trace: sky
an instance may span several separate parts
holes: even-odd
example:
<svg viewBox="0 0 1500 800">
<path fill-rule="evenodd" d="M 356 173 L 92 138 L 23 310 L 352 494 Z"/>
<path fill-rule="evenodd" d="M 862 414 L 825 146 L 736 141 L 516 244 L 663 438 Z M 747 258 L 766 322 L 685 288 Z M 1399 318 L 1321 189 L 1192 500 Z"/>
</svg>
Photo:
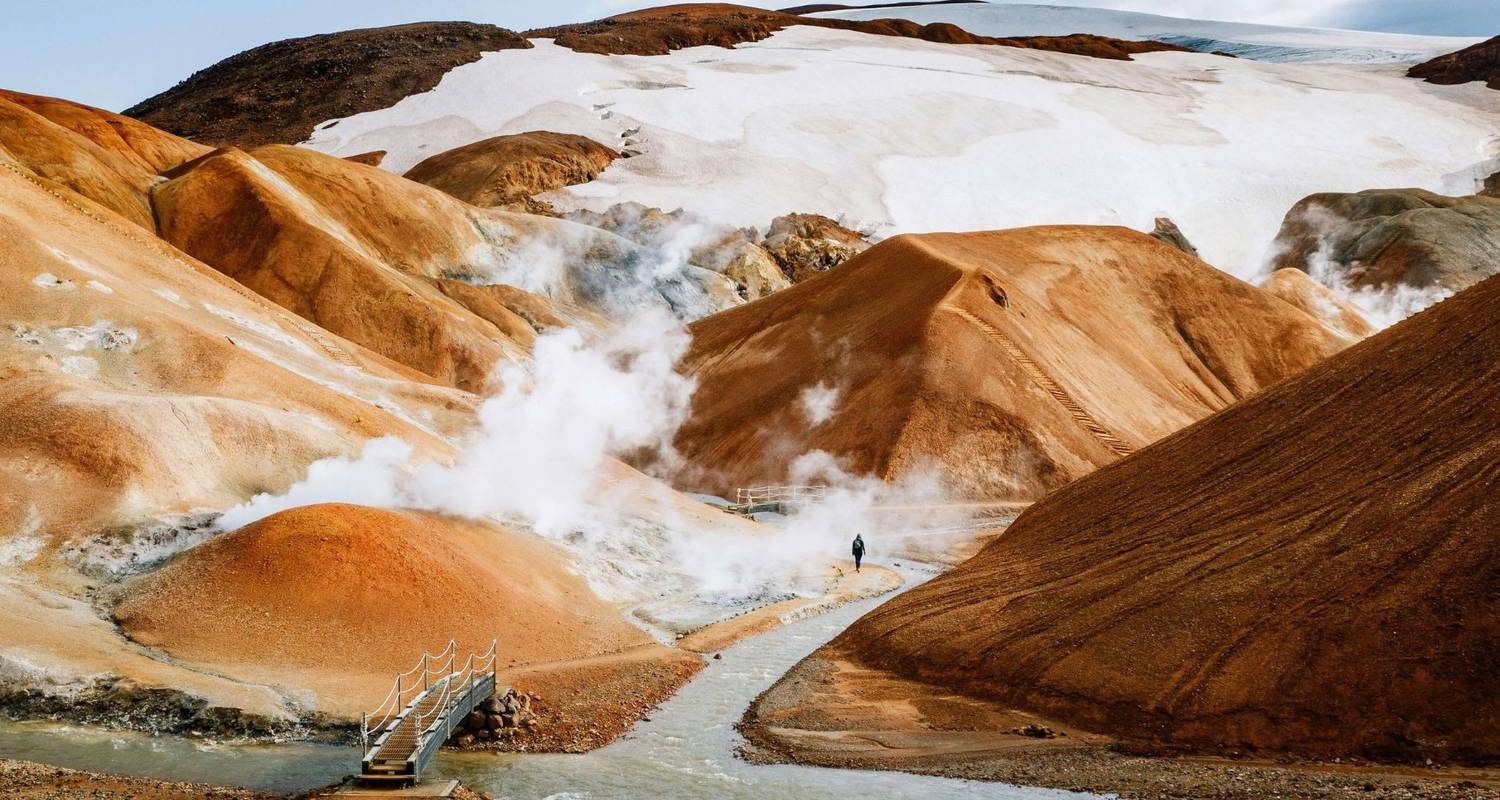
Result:
<svg viewBox="0 0 1500 800">
<path fill-rule="evenodd" d="M 198 70 L 236 53 L 270 41 L 325 32 L 426 20 L 465 20 L 491 23 L 517 30 L 596 18 L 625 10 L 664 3 L 643 0 L 272 0 L 11 0 L 5 13 L 6 25 L 0 28 L 0 87 L 60 97 L 117 111 L 166 89 Z M 1418 33 L 1478 36 L 1500 34 L 1500 0 L 1051 0 L 1056 4 L 1086 5 L 1182 16 L 1294 25 L 1316 25 Z M 807 0 L 738 0 L 747 5 L 779 7 Z"/>
</svg>

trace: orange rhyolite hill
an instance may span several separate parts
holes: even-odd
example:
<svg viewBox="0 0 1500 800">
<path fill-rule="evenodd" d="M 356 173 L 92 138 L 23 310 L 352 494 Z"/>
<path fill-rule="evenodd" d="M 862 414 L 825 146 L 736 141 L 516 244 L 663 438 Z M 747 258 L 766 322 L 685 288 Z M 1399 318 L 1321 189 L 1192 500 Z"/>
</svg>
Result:
<svg viewBox="0 0 1500 800">
<path fill-rule="evenodd" d="M 1348 346 L 1348 341 L 1300 310 L 1144 234 L 1120 228 L 1048 227 L 981 233 L 901 236 L 885 241 L 845 264 L 757 302 L 698 321 L 684 368 L 699 381 L 691 417 L 675 441 L 688 465 L 677 476 L 678 483 L 713 492 L 789 480 L 788 465 L 798 454 L 821 449 L 841 459 L 848 470 L 890 479 L 932 464 L 954 489 L 973 498 L 1031 500 L 1307 367 Z M 803 401 L 804 393 L 821 388 L 838 392 L 830 416 L 820 422 Z"/>
</svg>

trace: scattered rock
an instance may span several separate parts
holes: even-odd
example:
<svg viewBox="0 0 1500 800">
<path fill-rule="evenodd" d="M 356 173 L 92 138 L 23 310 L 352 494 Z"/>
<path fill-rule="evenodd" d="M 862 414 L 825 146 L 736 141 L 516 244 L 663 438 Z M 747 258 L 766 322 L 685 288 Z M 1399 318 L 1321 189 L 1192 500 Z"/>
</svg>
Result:
<svg viewBox="0 0 1500 800">
<path fill-rule="evenodd" d="M 1155 226 L 1150 235 L 1166 244 L 1170 245 L 1196 258 L 1200 256 L 1199 251 L 1188 239 L 1172 219 L 1164 217 L 1155 218 Z"/>
<path fill-rule="evenodd" d="M 502 696 L 492 696 L 482 701 L 464 720 L 460 727 L 460 732 L 450 739 L 447 746 L 460 748 L 472 746 L 477 742 L 484 743 L 512 740 L 524 730 L 534 731 L 538 723 L 536 716 L 530 709 L 533 695 L 515 692 L 512 688 Z"/>
<path fill-rule="evenodd" d="M 791 214 L 774 219 L 762 244 L 792 283 L 798 283 L 816 274 L 836 267 L 870 247 L 872 243 L 863 235 L 845 227 L 835 220 L 817 214 Z"/>
<path fill-rule="evenodd" d="M 1028 724 L 1009 731 L 1014 734 L 1030 738 L 1043 739 L 1054 739 L 1064 735 L 1046 726 L 1034 724 Z"/>
</svg>

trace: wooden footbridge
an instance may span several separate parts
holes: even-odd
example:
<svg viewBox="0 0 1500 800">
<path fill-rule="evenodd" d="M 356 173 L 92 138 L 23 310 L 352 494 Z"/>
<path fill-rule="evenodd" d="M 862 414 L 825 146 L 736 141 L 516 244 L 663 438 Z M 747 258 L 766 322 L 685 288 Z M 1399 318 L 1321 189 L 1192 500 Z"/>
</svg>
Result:
<svg viewBox="0 0 1500 800">
<path fill-rule="evenodd" d="M 818 485 L 808 486 L 784 485 L 741 488 L 737 490 L 735 503 L 729 506 L 729 511 L 746 516 L 765 512 L 787 513 L 798 506 L 814 503 L 825 499 L 830 487 Z"/>
<path fill-rule="evenodd" d="M 425 652 L 417 666 L 397 676 L 389 693 L 374 711 L 362 715 L 361 724 L 362 759 L 360 781 L 367 784 L 409 785 L 419 783 L 424 768 L 465 717 L 496 691 L 496 645 L 494 641 L 484 654 L 469 654 L 462 664 L 458 663 L 456 642 L 451 639 L 446 648 L 436 655 Z"/>
</svg>

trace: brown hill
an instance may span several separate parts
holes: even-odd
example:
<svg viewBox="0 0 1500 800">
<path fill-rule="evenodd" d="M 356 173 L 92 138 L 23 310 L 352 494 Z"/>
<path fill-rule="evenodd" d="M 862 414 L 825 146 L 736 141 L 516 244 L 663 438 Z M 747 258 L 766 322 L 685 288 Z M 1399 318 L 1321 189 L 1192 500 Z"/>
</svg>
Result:
<svg viewBox="0 0 1500 800">
<path fill-rule="evenodd" d="M 540 131 L 532 132 L 488 138 L 429 157 L 405 173 L 406 178 L 434 187 L 473 205 L 491 207 L 521 203 L 543 192 L 592 181 L 621 154 L 584 136 Z"/>
<path fill-rule="evenodd" d="M 595 311 L 612 312 L 618 285 L 640 291 L 640 302 L 671 304 L 639 274 L 650 266 L 638 247 L 607 233 L 558 220 L 470 206 L 442 192 L 376 168 L 296 147 L 271 144 L 248 153 L 227 148 L 181 168 L 152 192 L 161 237 L 268 298 L 307 319 L 451 386 L 483 392 L 498 361 L 522 357 L 536 334 L 556 320 L 603 325 Z M 699 282 L 683 287 L 682 296 L 719 308 L 738 301 L 724 278 L 699 269 Z M 536 277 L 553 281 L 541 288 L 552 301 L 495 283 Z M 555 262 L 555 276 L 534 262 Z"/>
<path fill-rule="evenodd" d="M 160 569 L 131 581 L 113 615 L 130 638 L 179 659 L 243 681 L 312 690 L 319 708 L 348 716 L 376 705 L 397 673 L 406 670 L 425 647 L 437 652 L 453 637 L 461 652 L 484 651 L 495 637 L 504 663 L 550 662 L 653 645 L 651 638 L 627 622 L 614 607 L 599 600 L 570 568 L 566 553 L 541 539 L 490 525 L 435 515 L 343 505 L 318 505 L 284 511 L 191 550 Z"/>
<path fill-rule="evenodd" d="M 147 230 L 154 230 L 148 192 L 159 173 L 205 153 L 207 149 L 123 116 L 58 99 L 0 90 L 0 152 L 33 174 L 55 182 L 103 206 Z"/>
<path fill-rule="evenodd" d="M 1303 312 L 1141 233 L 1116 228 L 1048 227 L 983 233 L 901 236 L 886 240 L 843 265 L 764 299 L 696 322 L 684 368 L 699 381 L 691 416 L 675 442 L 690 467 L 676 475 L 676 484 L 714 492 L 787 480 L 791 458 L 815 448 L 835 455 L 854 471 L 892 479 L 931 462 L 952 487 L 973 498 L 1030 500 L 1319 362 L 1348 342 Z M 838 395 L 824 420 L 804 399 L 819 386 Z"/>
<path fill-rule="evenodd" d="M 1481 196 L 1449 197 L 1418 189 L 1398 189 L 1318 194 L 1302 199 L 1288 212 L 1276 240 L 1278 269 L 1294 268 L 1345 282 L 1352 286 L 1382 289 L 1400 286 L 1458 291 L 1500 271 L 1500 199 Z"/>
<path fill-rule="evenodd" d="M 0 157 L 0 338 L 0 510 L 0 626 L 6 663 L 35 665 L 9 672 L 0 693 L 9 699 L 61 694 L 78 703 L 140 702 L 136 687 L 162 687 L 186 693 L 188 707 L 229 707 L 285 723 L 290 713 L 277 692 L 155 660 L 102 619 L 84 593 L 114 575 L 139 569 L 206 536 L 200 511 L 230 507 L 261 491 L 282 492 L 318 458 L 353 455 L 368 438 L 395 434 L 413 445 L 420 457 L 439 458 L 453 454 L 449 442 L 473 423 L 474 397 L 429 383 L 412 371 L 316 328 L 173 248 L 98 202 L 27 170 L 5 152 Z M 225 717 L 171 723 L 221 732 Z M 72 167 L 85 171 L 91 162 L 80 159 Z"/>
<path fill-rule="evenodd" d="M 1461 84 L 1475 81 L 1485 81 L 1490 89 L 1500 89 L 1500 36 L 1456 52 L 1444 55 L 1409 68 L 1408 77 L 1422 79 L 1432 84 L 1449 85 Z"/>
<path fill-rule="evenodd" d="M 22 536 L 28 529 L 39 535 L 37 556 L 53 555 L 82 535 L 164 514 L 232 505 L 261 490 L 285 488 L 316 458 L 351 453 L 367 437 L 398 434 L 431 455 L 449 451 L 441 436 L 459 431 L 474 401 L 452 390 L 421 382 L 416 373 L 309 325 L 158 240 L 105 209 L 0 157 L 0 259 L 7 347 L 0 349 L 0 393 L 6 412 L 0 420 L 0 485 L 9 502 L 0 505 L 0 529 Z"/>
<path fill-rule="evenodd" d="M 975 35 L 949 23 L 918 24 L 901 18 L 861 21 L 817 18 L 723 3 L 685 3 L 630 12 L 590 22 L 526 31 L 526 38 L 548 38 L 576 52 L 624 55 L 664 55 L 674 50 L 699 46 L 727 47 L 763 40 L 781 29 L 795 25 L 806 25 L 878 35 L 907 37 L 942 43 L 1010 46 L 1127 61 L 1134 53 L 1185 50 L 1177 46 L 1155 42 L 1136 42 L 1085 34 L 1057 37 L 1024 37 L 998 38 Z"/>
<path fill-rule="evenodd" d="M 315 124 L 389 106 L 402 98 L 432 89 L 451 68 L 477 60 L 483 52 L 530 47 L 529 43 L 512 32 L 492 25 L 463 22 L 423 22 L 395 26 L 345 31 L 273 42 L 238 54 L 199 71 L 177 85 L 126 110 L 125 114 L 179 135 L 213 146 L 233 145 L 248 148 L 270 143 L 296 143 L 309 138 Z"/>
<path fill-rule="evenodd" d="M 868 614 L 830 646 L 867 664 L 1152 746 L 1287 753 L 1311 757 L 1494 762 L 1500 755 L 1500 527 L 1500 280 L 1493 278 L 1122 462 L 1060 490 L 1027 511 L 1008 531 L 964 565 Z"/>
<path fill-rule="evenodd" d="M 984 0 L 912 0 L 908 2 L 898 2 L 848 5 L 842 4 L 811 4 L 778 9 L 782 13 L 803 15 L 830 11 L 860 9 L 905 7 L 935 5 L 963 4 L 984 2 Z"/>
<path fill-rule="evenodd" d="M 1354 340 L 1360 340 L 1373 334 L 1376 329 L 1360 310 L 1326 287 L 1312 279 L 1307 273 L 1297 269 L 1280 269 L 1268 276 L 1260 285 L 1263 290 L 1293 305 L 1336 331 Z"/>
</svg>

